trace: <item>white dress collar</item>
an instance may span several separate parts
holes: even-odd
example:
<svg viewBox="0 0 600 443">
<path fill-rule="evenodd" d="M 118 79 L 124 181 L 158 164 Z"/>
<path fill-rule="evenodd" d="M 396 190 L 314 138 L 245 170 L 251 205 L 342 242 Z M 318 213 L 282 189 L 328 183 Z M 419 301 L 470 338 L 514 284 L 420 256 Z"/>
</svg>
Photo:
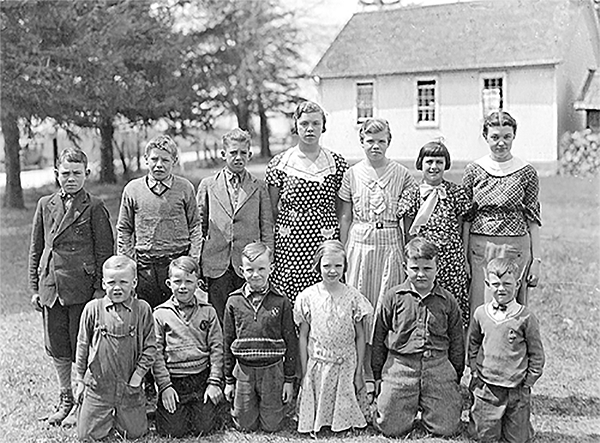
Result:
<svg viewBox="0 0 600 443">
<path fill-rule="evenodd" d="M 494 160 L 488 155 L 487 155 L 475 161 L 475 163 L 482 167 L 487 172 L 492 176 L 503 177 L 511 174 L 525 167 L 530 164 L 514 156 L 510 160 L 503 162 L 498 162 Z"/>
</svg>

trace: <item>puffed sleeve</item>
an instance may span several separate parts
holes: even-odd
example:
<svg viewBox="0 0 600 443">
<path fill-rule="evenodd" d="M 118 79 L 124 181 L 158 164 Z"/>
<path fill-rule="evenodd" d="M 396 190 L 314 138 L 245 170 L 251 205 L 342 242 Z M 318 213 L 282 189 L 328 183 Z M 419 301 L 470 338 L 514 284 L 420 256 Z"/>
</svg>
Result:
<svg viewBox="0 0 600 443">
<path fill-rule="evenodd" d="M 338 197 L 342 200 L 346 202 L 352 202 L 352 191 L 351 186 L 353 171 L 352 167 L 344 173 L 342 180 L 341 186 L 338 192 Z"/>
<path fill-rule="evenodd" d="M 527 221 L 537 224 L 540 226 L 542 225 L 541 218 L 541 206 L 539 200 L 539 179 L 536 170 L 530 165 L 524 168 L 524 199 L 523 203 L 524 207 L 524 214 Z"/>
<path fill-rule="evenodd" d="M 397 218 L 409 217 L 415 217 L 419 207 L 420 207 L 420 198 L 419 189 L 416 184 L 405 189 L 402 193 L 398 203 Z"/>
<path fill-rule="evenodd" d="M 353 316 L 353 320 L 356 324 L 361 321 L 366 317 L 371 317 L 373 314 L 373 308 L 371 304 L 367 298 L 357 290 L 351 287 L 353 310 L 352 314 Z"/>
<path fill-rule="evenodd" d="M 465 167 L 465 171 L 462 180 L 462 186 L 464 189 L 469 200 L 473 200 L 473 190 L 475 175 L 475 170 L 476 166 L 475 163 L 470 163 Z"/>
<path fill-rule="evenodd" d="M 293 313 L 294 321 L 298 326 L 303 323 L 311 324 L 310 296 L 309 288 L 306 290 L 302 291 L 298 296 L 295 302 L 294 307 Z"/>
<path fill-rule="evenodd" d="M 269 186 L 273 186 L 279 188 L 283 187 L 283 183 L 284 179 L 282 171 L 276 168 L 279 163 L 281 158 L 281 154 L 276 156 L 268 163 L 265 174 L 265 183 Z"/>
<path fill-rule="evenodd" d="M 456 216 L 459 217 L 471 213 L 472 203 L 464 187 L 460 185 L 455 185 L 453 188 Z"/>
</svg>

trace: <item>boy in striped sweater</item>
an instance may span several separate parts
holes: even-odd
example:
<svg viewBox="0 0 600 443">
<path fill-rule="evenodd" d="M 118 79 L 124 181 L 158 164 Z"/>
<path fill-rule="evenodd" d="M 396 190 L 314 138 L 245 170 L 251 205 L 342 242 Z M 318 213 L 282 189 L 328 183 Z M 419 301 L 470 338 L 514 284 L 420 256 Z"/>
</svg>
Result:
<svg viewBox="0 0 600 443">
<path fill-rule="evenodd" d="M 497 258 L 490 261 L 486 270 L 486 289 L 493 297 L 492 301 L 477 308 L 472 319 L 468 351 L 469 364 L 472 372 L 471 389 L 475 398 L 470 415 L 469 432 L 475 438 L 484 442 L 503 441 L 509 443 L 525 443 L 534 438 L 530 418 L 531 388 L 542 374 L 545 359 L 538 322 L 534 314 L 525 306 L 519 304 L 515 299 L 519 286 L 517 265 L 507 258 Z"/>
<path fill-rule="evenodd" d="M 268 432 L 274 432 L 280 429 L 284 416 L 284 404 L 292 400 L 298 349 L 298 341 L 294 325 L 291 305 L 287 298 L 274 290 L 269 284 L 268 279 L 274 254 L 262 241 L 248 244 L 242 251 L 242 272 L 246 282 L 242 288 L 230 294 L 225 309 L 223 326 L 224 340 L 224 355 L 225 397 L 232 405 L 232 417 L 237 427 L 243 430 L 255 430 L 259 427 Z"/>
</svg>

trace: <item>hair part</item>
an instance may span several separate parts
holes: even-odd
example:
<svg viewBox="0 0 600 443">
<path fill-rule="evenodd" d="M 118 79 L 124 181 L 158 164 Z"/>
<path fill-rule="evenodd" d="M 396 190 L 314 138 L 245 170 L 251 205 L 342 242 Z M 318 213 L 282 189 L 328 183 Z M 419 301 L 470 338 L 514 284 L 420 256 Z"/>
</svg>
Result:
<svg viewBox="0 0 600 443">
<path fill-rule="evenodd" d="M 116 270 L 131 269 L 135 277 L 137 277 L 137 265 L 135 261 L 128 257 L 124 255 L 115 255 L 108 258 L 104 263 L 102 268 L 103 272 L 107 270 Z"/>
<path fill-rule="evenodd" d="M 65 162 L 80 163 L 84 165 L 84 169 L 88 169 L 88 160 L 87 156 L 84 151 L 78 148 L 70 147 L 61 151 L 58 157 L 56 167 L 57 168 Z"/>
<path fill-rule="evenodd" d="M 310 101 L 304 101 L 299 104 L 296 108 L 293 114 L 293 121 L 292 134 L 298 134 L 297 123 L 302 114 L 307 113 L 320 113 L 322 117 L 322 133 L 326 132 L 326 117 L 325 112 L 321 106 L 314 102 Z"/>
<path fill-rule="evenodd" d="M 252 146 L 251 145 L 251 136 L 249 132 L 240 128 L 235 128 L 222 136 L 223 149 L 228 149 L 230 142 L 238 142 L 244 144 L 248 147 Z"/>
<path fill-rule="evenodd" d="M 496 111 L 489 114 L 485 119 L 483 124 L 482 133 L 484 139 L 486 138 L 490 127 L 513 127 L 513 134 L 516 135 L 517 131 L 517 123 L 515 119 L 507 112 L 503 111 Z"/>
<path fill-rule="evenodd" d="M 178 157 L 178 152 L 177 145 L 171 137 L 167 135 L 160 135 L 155 137 L 148 142 L 145 147 L 145 156 L 149 155 L 150 151 L 153 149 L 163 150 L 169 153 L 175 161 Z"/>
<path fill-rule="evenodd" d="M 320 245 L 315 253 L 313 260 L 313 270 L 320 274 L 321 261 L 324 255 L 329 254 L 338 254 L 344 257 L 344 267 L 343 272 L 345 273 L 348 267 L 347 255 L 343 244 L 338 240 L 326 240 Z"/>
<path fill-rule="evenodd" d="M 272 249 L 264 243 L 260 241 L 258 241 L 247 244 L 242 251 L 241 255 L 247 259 L 251 262 L 253 262 L 259 257 L 266 253 L 269 260 L 272 264 L 274 258 Z"/>
<path fill-rule="evenodd" d="M 438 249 L 436 245 L 428 241 L 422 237 L 415 237 L 405 245 L 404 250 L 405 261 L 412 259 L 416 260 L 420 259 L 429 260 L 437 260 L 438 254 Z"/>
<path fill-rule="evenodd" d="M 388 137 L 388 145 L 391 141 L 392 137 L 390 126 L 388 121 L 384 119 L 380 118 L 367 118 L 362 124 L 359 130 L 359 138 L 361 143 L 363 142 L 366 134 L 373 134 L 385 131 L 387 131 Z"/>
<path fill-rule="evenodd" d="M 487 265 L 485 271 L 486 279 L 491 274 L 495 274 L 498 278 L 502 278 L 506 274 L 511 274 L 515 277 L 515 281 L 519 279 L 518 274 L 518 266 L 512 259 L 501 257 L 503 258 L 495 258 L 490 261 Z"/>
<path fill-rule="evenodd" d="M 422 170 L 423 166 L 423 161 L 424 157 L 443 157 L 445 160 L 445 170 L 450 169 L 451 163 L 450 155 L 448 150 L 446 146 L 440 141 L 430 141 L 423 146 L 420 150 L 416 162 L 416 170 Z"/>
<path fill-rule="evenodd" d="M 171 277 L 173 269 L 176 268 L 186 272 L 194 275 L 198 278 L 200 274 L 200 266 L 196 260 L 189 256 L 181 256 L 171 261 L 169 265 L 169 277 Z"/>
</svg>

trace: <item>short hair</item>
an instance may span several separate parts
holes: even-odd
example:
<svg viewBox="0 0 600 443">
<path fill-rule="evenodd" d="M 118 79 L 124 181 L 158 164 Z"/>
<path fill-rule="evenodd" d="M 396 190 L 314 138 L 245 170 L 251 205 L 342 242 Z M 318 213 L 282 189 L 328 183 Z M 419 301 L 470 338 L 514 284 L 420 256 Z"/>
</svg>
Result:
<svg viewBox="0 0 600 443">
<path fill-rule="evenodd" d="M 518 272 L 518 266 L 512 259 L 501 257 L 503 258 L 495 258 L 489 261 L 487 265 L 485 270 L 486 278 L 491 274 L 493 274 L 500 278 L 506 274 L 512 274 L 517 281 L 519 279 Z"/>
<path fill-rule="evenodd" d="M 404 252 L 405 257 L 405 261 L 412 259 L 437 260 L 438 254 L 438 250 L 437 246 L 429 241 L 422 237 L 415 237 L 405 245 Z"/>
<path fill-rule="evenodd" d="M 135 276 L 137 277 L 137 266 L 135 261 L 128 257 L 124 255 L 115 255 L 108 258 L 104 263 L 102 268 L 103 272 L 107 270 L 117 270 L 130 268 Z"/>
<path fill-rule="evenodd" d="M 359 138 L 361 143 L 362 143 L 366 134 L 372 134 L 387 131 L 388 135 L 388 143 L 390 143 L 392 138 L 391 130 L 388 121 L 384 119 L 380 118 L 367 118 L 362 124 L 359 131 Z"/>
<path fill-rule="evenodd" d="M 315 253 L 313 260 L 313 270 L 320 274 L 321 260 L 325 254 L 339 254 L 343 256 L 344 260 L 344 268 L 343 272 L 345 273 L 348 267 L 347 255 L 343 244 L 338 240 L 326 240 L 320 245 Z"/>
<path fill-rule="evenodd" d="M 420 150 L 416 162 L 416 170 L 422 170 L 423 157 L 443 157 L 445 160 L 445 170 L 450 169 L 451 163 L 450 155 L 448 150 L 446 146 L 440 141 L 430 141 L 423 146 Z"/>
<path fill-rule="evenodd" d="M 178 152 L 177 145 L 171 137 L 167 135 L 160 135 L 155 137 L 148 142 L 145 147 L 145 155 L 148 155 L 152 149 L 157 149 L 166 151 L 170 154 L 173 159 L 178 159 Z"/>
<path fill-rule="evenodd" d="M 322 116 L 322 133 L 326 132 L 326 117 L 325 112 L 321 106 L 314 102 L 310 101 L 304 101 L 299 104 L 296 108 L 293 114 L 293 121 L 292 134 L 298 134 L 297 123 L 302 114 L 307 113 L 312 113 L 319 112 Z"/>
<path fill-rule="evenodd" d="M 484 138 L 487 138 L 488 131 L 490 127 L 512 127 L 515 136 L 517 132 L 517 123 L 515 119 L 507 112 L 503 111 L 496 111 L 489 114 L 485 119 L 483 125 L 482 134 Z"/>
<path fill-rule="evenodd" d="M 200 273 L 200 268 L 198 262 L 193 258 L 189 256 L 181 256 L 171 261 L 169 265 L 169 277 L 171 277 L 173 269 L 176 268 L 199 277 Z"/>
<path fill-rule="evenodd" d="M 266 253 L 270 262 L 274 261 L 273 260 L 273 250 L 261 241 L 257 241 L 247 244 L 243 249 L 241 255 L 246 258 L 251 262 L 255 261 L 258 257 Z"/>
<path fill-rule="evenodd" d="M 229 143 L 234 141 L 245 144 L 249 148 L 251 144 L 251 136 L 249 132 L 244 130 L 240 128 L 235 128 L 222 136 L 222 140 L 223 148 L 226 149 L 229 145 Z"/>
<path fill-rule="evenodd" d="M 57 169 L 61 165 L 66 161 L 74 163 L 82 163 L 87 170 L 88 164 L 88 160 L 87 156 L 85 152 L 78 148 L 70 147 L 61 151 L 58 157 L 56 167 Z"/>
</svg>

